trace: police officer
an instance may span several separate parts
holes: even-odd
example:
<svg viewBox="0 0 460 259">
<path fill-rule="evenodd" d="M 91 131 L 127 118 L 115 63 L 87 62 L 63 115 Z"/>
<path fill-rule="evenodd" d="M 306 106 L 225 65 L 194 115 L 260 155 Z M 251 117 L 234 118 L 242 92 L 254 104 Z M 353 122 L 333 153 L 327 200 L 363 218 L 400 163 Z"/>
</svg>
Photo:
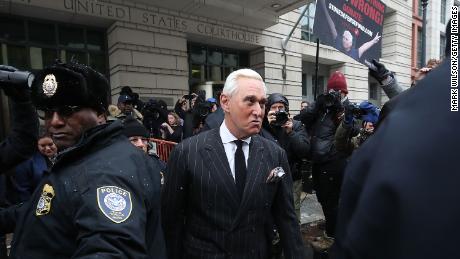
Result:
<svg viewBox="0 0 460 259">
<path fill-rule="evenodd" d="M 45 127 L 51 135 L 59 151 L 55 162 L 38 187 L 29 202 L 0 213 L 0 231 L 7 231 L 16 226 L 10 254 L 10 258 L 96 258 L 165 258 L 162 252 L 164 247 L 160 224 L 160 177 L 159 170 L 149 157 L 130 143 L 125 136 L 121 136 L 122 124 L 118 121 L 108 124 L 98 125 L 98 116 L 104 112 L 108 104 L 109 86 L 108 82 L 101 74 L 86 66 L 73 63 L 66 64 L 57 63 L 39 72 L 32 88 L 32 98 L 39 112 L 45 121 Z"/>
</svg>

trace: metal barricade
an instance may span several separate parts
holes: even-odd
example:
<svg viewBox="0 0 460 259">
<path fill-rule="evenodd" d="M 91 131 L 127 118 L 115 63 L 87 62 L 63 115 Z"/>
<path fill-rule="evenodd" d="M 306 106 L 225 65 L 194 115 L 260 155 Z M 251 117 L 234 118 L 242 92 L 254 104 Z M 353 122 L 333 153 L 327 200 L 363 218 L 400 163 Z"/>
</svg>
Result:
<svg viewBox="0 0 460 259">
<path fill-rule="evenodd" d="M 150 138 L 151 139 L 149 141 L 153 144 L 152 149 L 148 152 L 152 152 L 158 155 L 160 159 L 166 162 L 167 162 L 170 154 L 172 150 L 177 143 L 160 139 Z"/>
</svg>

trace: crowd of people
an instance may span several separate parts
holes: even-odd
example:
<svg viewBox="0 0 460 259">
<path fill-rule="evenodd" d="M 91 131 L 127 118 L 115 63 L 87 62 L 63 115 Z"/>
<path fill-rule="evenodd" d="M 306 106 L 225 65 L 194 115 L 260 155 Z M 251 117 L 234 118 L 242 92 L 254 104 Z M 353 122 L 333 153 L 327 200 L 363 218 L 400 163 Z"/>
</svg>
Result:
<svg viewBox="0 0 460 259">
<path fill-rule="evenodd" d="M 151 99 L 144 104 L 130 87 L 122 88 L 116 105 L 109 105 L 110 85 L 105 77 L 91 68 L 74 62 L 67 63 L 57 62 L 37 73 L 30 89 L 20 82 L 1 82 L 1 88 L 12 102 L 12 131 L 0 144 L 1 195 L 0 224 L 0 258 L 6 258 L 5 234 L 13 233 L 9 257 L 14 258 L 238 258 L 308 258 L 300 230 L 300 199 L 304 180 L 311 174 L 314 189 L 325 216 L 325 236 L 335 244 L 330 251 L 333 258 L 456 258 L 460 255 L 455 246 L 458 216 L 456 182 L 458 169 L 454 167 L 459 140 L 456 126 L 460 121 L 457 113 L 445 111 L 448 99 L 450 54 L 447 50 L 445 62 L 430 62 L 430 67 L 422 71 L 413 88 L 403 91 L 394 74 L 374 59 L 368 73 L 379 82 L 390 99 L 381 110 L 370 102 L 352 103 L 348 97 L 348 85 L 344 74 L 336 70 L 329 78 L 326 91 L 312 103 L 302 102 L 300 113 L 293 116 L 287 97 L 280 93 L 269 93 L 261 76 L 252 69 L 239 69 L 229 75 L 219 96 L 206 99 L 203 92 L 181 96 L 171 111 L 163 100 Z M 150 138 L 162 139 L 177 143 L 168 160 L 163 162 L 152 150 Z M 16 73 L 13 67 L 0 66 L 1 73 Z M 44 126 L 40 129 L 38 118 L 42 119 Z M 442 136 L 449 141 L 438 141 Z"/>
</svg>

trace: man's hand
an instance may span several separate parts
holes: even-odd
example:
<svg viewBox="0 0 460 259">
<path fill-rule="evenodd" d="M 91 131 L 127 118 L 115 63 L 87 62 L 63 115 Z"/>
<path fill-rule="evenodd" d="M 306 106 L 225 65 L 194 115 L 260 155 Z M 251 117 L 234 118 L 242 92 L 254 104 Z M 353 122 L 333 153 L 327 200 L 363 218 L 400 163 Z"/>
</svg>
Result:
<svg viewBox="0 0 460 259">
<path fill-rule="evenodd" d="M 276 117 L 275 115 L 276 111 L 269 111 L 267 115 L 267 118 L 270 125 L 271 125 L 276 121 Z"/>
<path fill-rule="evenodd" d="M 369 67 L 369 71 L 370 75 L 376 79 L 381 85 L 384 80 L 386 80 L 392 73 L 381 63 L 380 63 L 374 59 L 373 58 L 372 63 Z"/>
<path fill-rule="evenodd" d="M 5 94 L 10 97 L 13 101 L 18 102 L 26 102 L 30 101 L 30 90 L 27 85 L 21 85 L 11 84 L 7 82 L 0 82 L 0 88 L 4 90 Z M 0 74 L 4 71 L 10 73 L 19 70 L 14 67 L 10 66 L 0 65 Z"/>
<path fill-rule="evenodd" d="M 372 43 L 374 44 L 378 43 L 379 39 L 380 41 L 381 36 L 379 36 L 379 32 L 377 32 L 376 36 L 372 39 Z"/>
<path fill-rule="evenodd" d="M 353 112 L 354 106 L 351 104 L 345 106 L 344 121 L 345 124 L 350 125 L 353 121 Z"/>
<path fill-rule="evenodd" d="M 291 118 L 289 118 L 289 120 L 282 126 L 280 127 L 284 128 L 286 133 L 289 134 L 293 131 L 293 122 Z"/>
</svg>

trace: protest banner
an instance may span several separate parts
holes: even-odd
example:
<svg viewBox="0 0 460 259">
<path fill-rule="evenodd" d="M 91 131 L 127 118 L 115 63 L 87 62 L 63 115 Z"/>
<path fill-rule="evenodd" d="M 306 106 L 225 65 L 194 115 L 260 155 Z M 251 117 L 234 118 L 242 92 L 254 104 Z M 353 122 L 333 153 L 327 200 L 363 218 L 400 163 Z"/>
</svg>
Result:
<svg viewBox="0 0 460 259">
<path fill-rule="evenodd" d="M 363 64 L 369 65 L 372 59 L 380 60 L 382 45 L 381 40 L 385 10 L 386 6 L 381 0 L 317 0 L 314 25 L 314 34 L 319 37 L 322 43 L 333 47 Z"/>
</svg>

